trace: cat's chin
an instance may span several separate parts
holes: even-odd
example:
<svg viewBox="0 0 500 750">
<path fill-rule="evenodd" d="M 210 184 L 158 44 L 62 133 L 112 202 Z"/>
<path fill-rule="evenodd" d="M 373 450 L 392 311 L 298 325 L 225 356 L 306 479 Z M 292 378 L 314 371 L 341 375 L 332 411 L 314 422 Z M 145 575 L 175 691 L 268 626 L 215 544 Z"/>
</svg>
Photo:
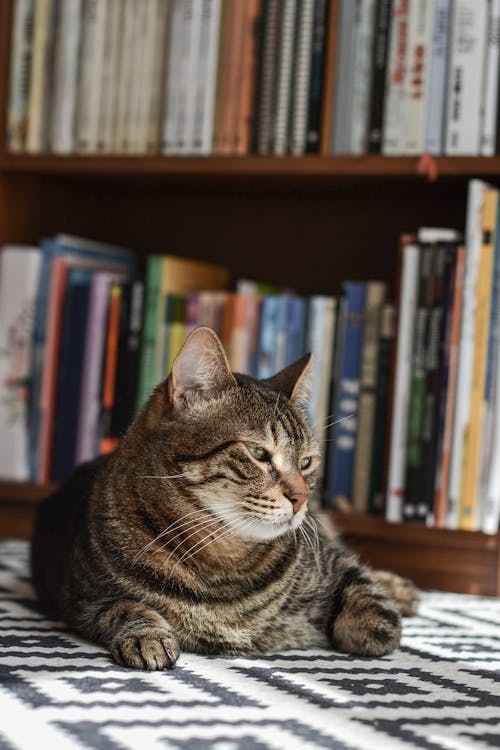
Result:
<svg viewBox="0 0 500 750">
<path fill-rule="evenodd" d="M 243 529 L 239 534 L 242 539 L 250 541 L 270 541 L 293 531 L 297 529 L 303 519 L 298 519 L 295 515 L 292 518 L 280 520 L 262 519 L 260 523 L 254 525 L 247 529 Z"/>
</svg>

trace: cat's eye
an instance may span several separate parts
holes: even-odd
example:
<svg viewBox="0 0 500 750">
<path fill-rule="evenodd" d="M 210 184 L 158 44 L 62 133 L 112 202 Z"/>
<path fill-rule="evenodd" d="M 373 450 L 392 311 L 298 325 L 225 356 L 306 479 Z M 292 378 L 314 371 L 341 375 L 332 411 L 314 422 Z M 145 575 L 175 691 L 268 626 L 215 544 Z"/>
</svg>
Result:
<svg viewBox="0 0 500 750">
<path fill-rule="evenodd" d="M 255 459 L 259 461 L 263 461 L 268 460 L 269 456 L 268 452 L 260 446 L 253 444 L 246 444 L 246 447 L 249 452 Z"/>
<path fill-rule="evenodd" d="M 302 470 L 309 468 L 311 464 L 312 459 L 309 455 L 309 457 L 305 457 L 299 460 L 299 468 Z"/>
</svg>

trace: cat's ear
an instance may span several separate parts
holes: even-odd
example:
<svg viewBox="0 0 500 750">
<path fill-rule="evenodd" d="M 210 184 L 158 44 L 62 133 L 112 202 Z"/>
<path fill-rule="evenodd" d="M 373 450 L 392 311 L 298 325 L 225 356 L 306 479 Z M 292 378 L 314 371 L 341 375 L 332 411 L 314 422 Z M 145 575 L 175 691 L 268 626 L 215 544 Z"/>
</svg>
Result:
<svg viewBox="0 0 500 750">
<path fill-rule="evenodd" d="M 207 400 L 214 397 L 223 390 L 236 384 L 236 380 L 232 374 L 222 345 L 214 331 L 207 327 L 199 327 L 190 334 L 173 363 L 171 375 L 168 380 L 168 388 L 170 400 L 174 408 L 182 408 L 198 399 Z"/>
<path fill-rule="evenodd" d="M 309 353 L 271 377 L 263 381 L 274 390 L 282 393 L 289 399 L 301 404 L 307 403 L 309 397 L 311 364 L 313 355 Z"/>
</svg>

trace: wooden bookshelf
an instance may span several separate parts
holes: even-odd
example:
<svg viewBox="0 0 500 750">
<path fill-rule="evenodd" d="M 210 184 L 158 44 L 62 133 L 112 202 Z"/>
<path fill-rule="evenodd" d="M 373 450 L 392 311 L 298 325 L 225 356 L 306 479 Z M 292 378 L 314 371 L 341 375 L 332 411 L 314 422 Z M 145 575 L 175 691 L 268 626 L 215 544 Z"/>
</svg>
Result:
<svg viewBox="0 0 500 750">
<path fill-rule="evenodd" d="M 207 157 L 10 155 L 5 148 L 5 123 L 9 66 L 9 42 L 13 0 L 0 2 L 0 243 L 36 243 L 40 238 L 64 231 L 134 248 L 141 259 L 150 253 L 163 252 L 228 264 L 234 277 L 252 277 L 295 288 L 300 293 L 339 294 L 343 279 L 381 278 L 388 282 L 390 294 L 395 292 L 398 236 L 423 224 L 464 228 L 467 179 L 478 175 L 500 185 L 500 158 L 436 158 L 437 181 L 429 182 L 415 157 L 390 158 L 372 155 L 359 157 L 327 155 L 334 87 L 335 33 L 339 1 L 331 0 L 325 87 L 329 94 L 324 103 L 321 155 L 301 157 Z M 424 587 L 500 595 L 500 536 L 438 530 L 407 524 L 392 525 L 371 517 L 338 516 L 333 520 L 345 541 L 371 564 L 397 571 Z M 0 481 L 0 537 L 30 538 L 36 503 L 51 487 Z"/>
</svg>

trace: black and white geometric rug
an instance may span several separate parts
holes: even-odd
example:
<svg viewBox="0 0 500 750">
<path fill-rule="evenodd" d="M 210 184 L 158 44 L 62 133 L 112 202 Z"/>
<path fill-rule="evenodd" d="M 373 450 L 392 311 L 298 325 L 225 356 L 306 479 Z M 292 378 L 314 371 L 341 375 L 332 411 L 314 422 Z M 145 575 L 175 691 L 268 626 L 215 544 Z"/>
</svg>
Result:
<svg viewBox="0 0 500 750">
<path fill-rule="evenodd" d="M 71 750 L 94 748 L 101 750 L 313 750 L 324 748 L 336 750 L 393 750 L 409 749 L 486 750 L 500 747 L 500 600 L 439 593 L 425 593 L 419 616 L 405 621 L 402 647 L 396 654 L 382 658 L 356 658 L 327 651 L 288 652 L 264 657 L 210 658 L 183 653 L 174 671 L 155 673 L 130 671 L 113 665 L 106 651 L 69 634 L 61 624 L 45 619 L 38 610 L 28 576 L 28 545 L 22 541 L 0 542 L 0 750 L 30 749 Z"/>
</svg>

